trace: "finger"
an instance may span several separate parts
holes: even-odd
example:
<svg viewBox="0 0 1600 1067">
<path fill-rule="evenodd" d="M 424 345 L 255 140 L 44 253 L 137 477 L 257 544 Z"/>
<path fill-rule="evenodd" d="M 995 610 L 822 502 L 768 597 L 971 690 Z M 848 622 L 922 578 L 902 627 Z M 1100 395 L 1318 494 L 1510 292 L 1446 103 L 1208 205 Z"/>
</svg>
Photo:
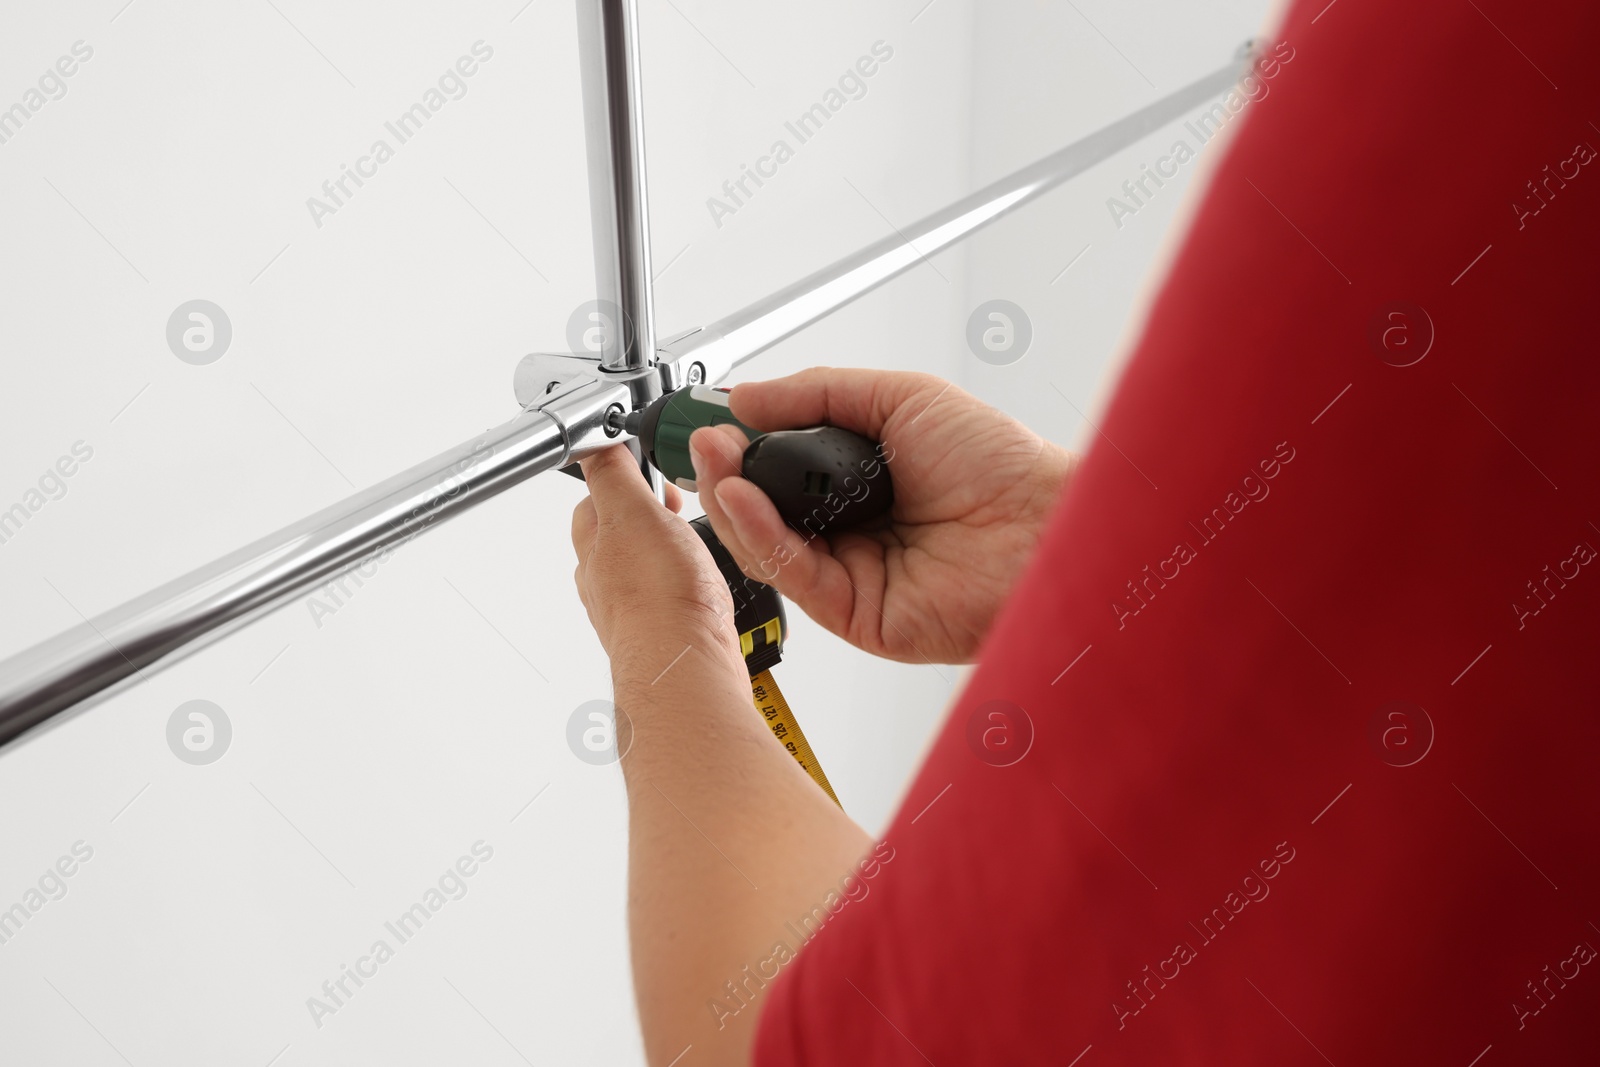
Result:
<svg viewBox="0 0 1600 1067">
<path fill-rule="evenodd" d="M 734 415 L 745 424 L 762 431 L 809 427 L 823 424 L 838 426 L 881 441 L 890 416 L 910 406 L 920 413 L 952 385 L 934 376 L 921 373 L 818 367 L 779 379 L 741 384 L 733 388 L 729 401 Z"/>
<path fill-rule="evenodd" d="M 683 493 L 672 483 L 668 482 L 664 484 L 665 494 L 665 506 L 675 514 L 681 512 L 684 502 Z"/>
<path fill-rule="evenodd" d="M 847 633 L 858 592 L 845 566 L 813 542 L 808 542 L 781 519 L 769 498 L 751 482 L 740 477 L 723 478 L 714 494 L 717 511 L 712 514 L 712 525 L 746 573 L 794 600 L 816 621 L 836 633 Z"/>
<path fill-rule="evenodd" d="M 745 572 L 771 585 L 780 557 L 786 562 L 803 552 L 828 557 L 822 542 L 809 541 L 788 527 L 765 492 L 742 476 L 743 451 L 747 440 L 742 431 L 731 425 L 721 425 L 701 431 L 691 438 L 691 453 L 694 459 L 701 502 L 719 538 Z M 740 488 L 724 493 L 723 486 L 738 483 Z"/>
<path fill-rule="evenodd" d="M 719 538 L 742 566 L 750 554 L 725 524 L 724 514 L 716 496 L 716 487 L 723 479 L 740 476 L 745 436 L 735 427 L 724 425 L 696 430 L 690 437 L 690 455 L 694 467 L 700 504 L 710 518 Z"/>
<path fill-rule="evenodd" d="M 738 427 L 725 424 L 698 430 L 690 437 L 690 449 L 701 503 L 719 538 L 740 566 L 753 575 L 757 565 L 776 546 L 745 542 L 743 536 L 745 527 L 736 527 L 731 524 L 717 488 L 729 479 L 742 481 L 742 456 L 748 440 Z M 774 507 L 757 488 L 756 492 L 767 509 Z"/>
<path fill-rule="evenodd" d="M 690 457 L 695 470 L 697 492 L 704 497 L 714 492 L 716 483 L 723 477 L 736 476 L 742 473 L 743 454 L 748 445 L 748 439 L 738 427 L 726 424 L 701 428 L 692 433 L 690 439 Z"/>
<path fill-rule="evenodd" d="M 772 503 L 759 488 L 741 477 L 732 476 L 719 481 L 706 510 L 714 528 L 744 572 L 771 585 L 779 570 L 796 556 L 817 550 L 797 536 L 792 540 L 786 535 L 793 534 L 779 517 Z"/>
<path fill-rule="evenodd" d="M 786 525 L 765 493 L 740 475 L 745 435 L 735 427 L 724 425 L 696 431 L 689 443 L 702 505 L 718 537 L 746 574 L 775 588 L 801 606 L 815 620 L 837 634 L 849 632 L 857 591 L 848 570 L 827 551 L 825 541 L 810 542 Z"/>
<path fill-rule="evenodd" d="M 591 551 L 598 523 L 596 508 L 592 497 L 585 497 L 574 509 L 571 525 L 571 539 L 581 567 Z"/>
<path fill-rule="evenodd" d="M 583 459 L 581 464 L 599 522 L 626 521 L 629 516 L 653 512 L 660 506 L 633 455 L 626 446 L 616 445 Z"/>
</svg>

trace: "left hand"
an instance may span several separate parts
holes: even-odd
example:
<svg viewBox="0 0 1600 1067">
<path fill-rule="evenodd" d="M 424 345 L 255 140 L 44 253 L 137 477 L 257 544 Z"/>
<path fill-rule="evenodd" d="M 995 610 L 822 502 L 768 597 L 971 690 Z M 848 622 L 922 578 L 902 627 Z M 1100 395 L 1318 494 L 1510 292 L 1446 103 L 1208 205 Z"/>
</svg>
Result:
<svg viewBox="0 0 1600 1067">
<path fill-rule="evenodd" d="M 640 673 L 646 683 L 661 673 L 686 644 L 711 651 L 743 669 L 733 625 L 733 606 L 728 587 L 698 535 L 677 514 L 683 499 L 676 487 L 667 486 L 667 507 L 656 500 L 628 448 L 618 445 L 580 461 L 591 495 L 578 504 L 572 518 L 572 540 L 579 560 L 574 579 L 591 622 L 612 661 L 614 679 Z"/>
</svg>

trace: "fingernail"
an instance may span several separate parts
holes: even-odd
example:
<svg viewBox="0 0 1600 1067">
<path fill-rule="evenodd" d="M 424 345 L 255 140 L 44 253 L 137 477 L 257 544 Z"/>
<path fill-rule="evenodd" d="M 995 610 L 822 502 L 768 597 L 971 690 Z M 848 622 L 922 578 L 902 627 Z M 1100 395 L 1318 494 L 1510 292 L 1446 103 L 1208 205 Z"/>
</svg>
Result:
<svg viewBox="0 0 1600 1067">
<path fill-rule="evenodd" d="M 700 431 L 696 430 L 689 439 L 689 451 L 691 463 L 696 476 L 697 483 L 703 481 L 705 476 L 704 462 L 702 456 L 703 449 L 699 439 Z"/>
<path fill-rule="evenodd" d="M 745 523 L 737 508 L 730 505 L 732 492 L 730 482 L 725 479 L 714 487 L 713 492 L 726 517 L 733 527 L 735 535 L 742 539 L 746 536 Z"/>
</svg>

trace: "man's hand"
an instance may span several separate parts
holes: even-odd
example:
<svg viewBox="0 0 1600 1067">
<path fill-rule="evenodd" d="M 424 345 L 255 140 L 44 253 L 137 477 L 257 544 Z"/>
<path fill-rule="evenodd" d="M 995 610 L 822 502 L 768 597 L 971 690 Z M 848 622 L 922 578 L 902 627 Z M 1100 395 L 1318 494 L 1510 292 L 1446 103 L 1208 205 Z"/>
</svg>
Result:
<svg viewBox="0 0 1600 1067">
<path fill-rule="evenodd" d="M 748 575 L 777 588 L 826 628 L 868 652 L 903 661 L 969 662 L 1034 549 L 1048 516 L 1076 462 L 1075 456 L 1040 438 L 1018 422 L 936 377 L 912 373 L 818 368 L 773 381 L 738 385 L 731 393 L 732 412 L 742 422 L 763 432 L 829 423 L 883 442 L 896 497 L 888 525 L 809 540 L 786 525 L 766 495 L 739 474 L 746 437 L 733 426 L 697 430 L 690 441 L 700 499 L 719 537 Z"/>
<path fill-rule="evenodd" d="M 814 783 L 773 735 L 752 702 L 749 677 L 737 644 L 728 587 L 698 536 L 676 514 L 678 493 L 669 489 L 667 508 L 655 501 L 629 452 L 619 446 L 582 461 L 591 494 L 573 513 L 573 538 L 580 562 L 575 578 L 589 615 L 611 659 L 618 731 L 629 810 L 629 929 L 640 1022 L 649 1061 L 659 1067 L 679 1062 L 688 1046 L 698 1067 L 744 1067 L 760 1010 L 747 999 L 719 1014 L 707 1008 L 789 933 L 788 921 L 821 905 L 856 869 L 872 842 Z"/>
<path fill-rule="evenodd" d="M 655 499 L 628 449 L 617 445 L 580 462 L 591 492 L 573 511 L 572 538 L 579 562 L 574 577 L 581 600 L 612 663 L 614 680 L 622 687 L 639 675 L 648 683 L 687 645 L 696 645 L 730 670 L 739 658 L 731 598 L 726 583 L 698 535 L 676 513 L 682 506 L 681 494 L 669 485 L 666 508 Z"/>
</svg>

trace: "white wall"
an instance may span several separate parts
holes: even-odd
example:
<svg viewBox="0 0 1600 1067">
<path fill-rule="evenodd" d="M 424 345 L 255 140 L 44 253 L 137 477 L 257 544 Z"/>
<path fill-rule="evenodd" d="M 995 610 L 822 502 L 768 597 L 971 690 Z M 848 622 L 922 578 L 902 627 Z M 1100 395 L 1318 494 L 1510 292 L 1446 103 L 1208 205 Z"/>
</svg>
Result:
<svg viewBox="0 0 1600 1067">
<path fill-rule="evenodd" d="M 1215 141 L 1136 208 L 1134 214 L 1114 216 L 1107 203 L 1112 196 L 1131 204 L 1121 186 L 1168 153 L 1179 138 L 1198 148 L 1195 138 L 1174 122 L 968 242 L 968 310 L 994 297 L 1008 299 L 1028 312 L 1034 329 L 1033 347 L 1019 363 L 996 368 L 975 360 L 964 361 L 961 384 L 1062 443 L 1085 448 L 1096 440 L 1073 406 L 1091 417 L 1117 379 L 1113 369 L 1138 331 L 1137 311 L 1161 278 L 1162 255 L 1181 235 L 1180 205 L 1186 204 L 1192 180 L 1214 156 Z M 1269 5 L 1265 0 L 1229 0 L 1198 5 L 1174 2 L 1117 3 L 1112 0 L 1074 0 L 1070 5 L 1006 1 L 983 5 L 983 17 L 975 20 L 971 184 L 982 185 L 1227 64 L 1242 43 L 1258 34 Z"/>
<path fill-rule="evenodd" d="M 574 21 L 568 0 L 340 5 L 101 0 L 93 5 L 7 5 L 0 34 L 0 109 L 12 105 L 80 39 L 94 54 L 0 151 L 0 507 L 17 503 L 78 440 L 94 455 L 0 552 L 0 656 L 11 653 L 505 419 L 512 412 L 511 369 L 524 351 L 564 348 L 567 318 L 591 288 Z M 25 900 L 45 870 L 82 840 L 94 853 L 0 950 L 0 1058 L 9 1063 L 282 1064 L 481 1062 L 639 1063 L 623 922 L 625 825 L 618 772 L 576 760 L 564 740 L 571 711 L 609 693 L 604 661 L 572 589 L 567 517 L 582 487 L 552 475 L 509 494 L 408 546 L 321 625 L 301 601 L 0 759 L 0 909 Z M 1215 67 L 1255 28 L 1261 0 L 1190 5 L 1079 0 L 1072 6 L 944 0 L 753 7 L 720 0 L 642 0 L 650 171 L 661 327 L 668 333 L 714 318 Z M 1150 153 L 1142 146 L 787 343 L 746 369 L 761 376 L 815 363 L 924 368 L 957 379 L 1059 441 L 1075 438 L 1081 421 L 1048 384 L 1087 411 L 1181 191 L 1175 185 L 1118 231 L 1103 201 Z M 872 830 L 883 826 L 961 671 L 873 662 L 797 618 L 781 680 L 847 807 Z M 451 101 L 335 214 L 315 225 L 305 203 L 480 38 L 495 51 Z M 720 227 L 705 203 L 880 39 L 895 50 L 866 88 Z M 318 1029 L 305 1002 L 369 945 L 477 840 L 495 851 L 453 900 Z M 1006 368 L 978 363 L 963 336 L 973 307 L 997 295 L 1026 307 L 1037 331 L 1028 357 Z M 232 347 L 209 367 L 180 362 L 164 338 L 169 314 L 195 297 L 215 301 L 232 319 Z M 216 702 L 234 727 L 227 755 L 207 767 L 181 763 L 165 740 L 170 715 L 193 698 Z"/>
</svg>

